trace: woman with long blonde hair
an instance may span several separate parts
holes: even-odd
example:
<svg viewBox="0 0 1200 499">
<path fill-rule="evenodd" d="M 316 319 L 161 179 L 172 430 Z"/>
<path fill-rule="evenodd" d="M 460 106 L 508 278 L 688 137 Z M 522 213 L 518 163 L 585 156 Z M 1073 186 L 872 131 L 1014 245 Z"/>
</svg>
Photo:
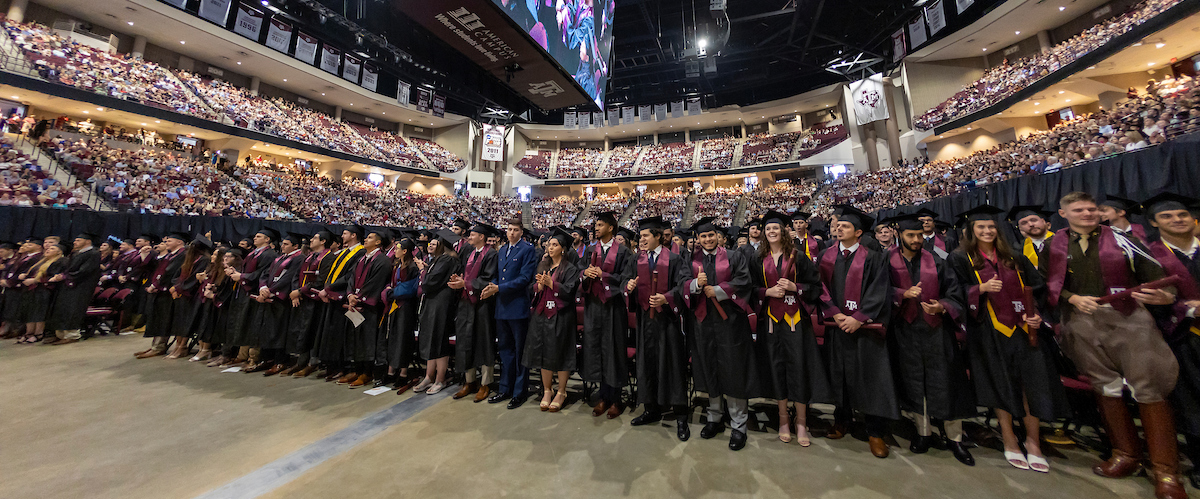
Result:
<svg viewBox="0 0 1200 499">
<path fill-rule="evenodd" d="M 35 343 L 43 338 L 46 324 L 58 285 L 64 278 L 61 274 L 67 269 L 68 260 L 63 256 L 70 252 L 69 246 L 59 243 L 46 247 L 41 259 L 18 277 L 25 289 L 22 306 L 22 320 L 27 326 L 27 336 L 23 339 L 22 343 Z"/>
</svg>

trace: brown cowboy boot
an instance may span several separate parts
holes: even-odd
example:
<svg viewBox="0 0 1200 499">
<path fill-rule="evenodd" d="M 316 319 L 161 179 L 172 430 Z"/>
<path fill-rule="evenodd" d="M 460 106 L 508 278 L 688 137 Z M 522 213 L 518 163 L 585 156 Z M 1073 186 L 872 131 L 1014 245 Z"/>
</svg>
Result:
<svg viewBox="0 0 1200 499">
<path fill-rule="evenodd" d="M 1140 413 L 1146 437 L 1151 466 L 1151 476 L 1155 485 L 1155 494 L 1158 499 L 1184 499 L 1188 497 L 1179 476 L 1179 461 L 1174 416 L 1171 406 L 1165 401 L 1152 403 L 1140 404 Z"/>
<path fill-rule="evenodd" d="M 1110 478 L 1122 478 L 1130 476 L 1137 472 L 1141 466 L 1140 462 L 1141 450 L 1135 426 L 1122 397 L 1109 397 L 1097 395 L 1098 403 L 1103 420 L 1106 432 L 1112 447 L 1112 455 L 1108 460 L 1094 467 L 1092 471 L 1098 475 Z"/>
</svg>

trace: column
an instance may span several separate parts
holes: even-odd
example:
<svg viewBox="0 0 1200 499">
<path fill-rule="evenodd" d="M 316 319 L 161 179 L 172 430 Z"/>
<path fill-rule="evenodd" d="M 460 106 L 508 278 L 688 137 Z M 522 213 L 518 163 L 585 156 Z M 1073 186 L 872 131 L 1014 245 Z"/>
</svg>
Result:
<svg viewBox="0 0 1200 499">
<path fill-rule="evenodd" d="M 326 172 L 327 176 L 333 180 L 341 180 L 342 178 L 343 170 L 339 169 L 331 169 Z"/>
<path fill-rule="evenodd" d="M 885 100 L 890 118 L 885 121 L 887 135 L 888 147 L 890 158 L 890 166 L 894 165 L 898 159 L 902 158 L 902 154 L 899 136 L 898 121 L 899 117 L 894 102 L 894 87 L 891 77 L 883 77 Z"/>
<path fill-rule="evenodd" d="M 251 79 L 249 87 L 250 94 L 253 96 L 258 96 L 260 87 L 261 81 L 260 77 L 254 75 Z"/>
<path fill-rule="evenodd" d="M 604 151 L 607 152 L 611 150 L 612 139 L 607 136 L 606 136 L 604 140 Z"/>
<path fill-rule="evenodd" d="M 10 19 L 17 22 L 23 22 L 25 13 L 28 6 L 28 0 L 12 0 L 6 15 Z"/>
<path fill-rule="evenodd" d="M 1052 49 L 1053 45 L 1051 42 L 1049 34 L 1047 30 L 1042 30 L 1037 33 L 1038 43 L 1039 41 L 1040 50 L 1042 54 L 1049 53 Z"/>
<path fill-rule="evenodd" d="M 690 142 L 691 141 L 690 136 L 690 129 L 685 129 L 685 140 L 686 142 Z"/>
<path fill-rule="evenodd" d="M 868 162 L 868 171 L 872 172 L 876 172 L 880 170 L 877 145 L 877 134 L 874 123 L 869 123 L 861 126 L 863 133 L 862 147 Z"/>
<path fill-rule="evenodd" d="M 334 113 L 334 119 L 337 123 L 341 121 L 342 113 L 342 107 L 340 106 L 335 106 Z"/>
<path fill-rule="evenodd" d="M 747 134 L 746 125 L 743 121 L 740 126 L 741 130 L 741 138 L 746 138 Z"/>
<path fill-rule="evenodd" d="M 144 36 L 140 35 L 136 35 L 134 38 L 131 54 L 134 58 L 138 59 L 142 59 L 146 48 L 147 40 Z"/>
</svg>

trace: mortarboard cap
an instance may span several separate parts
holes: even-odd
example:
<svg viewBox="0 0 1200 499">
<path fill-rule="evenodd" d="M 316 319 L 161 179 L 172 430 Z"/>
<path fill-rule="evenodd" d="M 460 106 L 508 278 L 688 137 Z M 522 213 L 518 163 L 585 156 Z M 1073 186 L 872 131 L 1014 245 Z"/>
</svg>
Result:
<svg viewBox="0 0 1200 499">
<path fill-rule="evenodd" d="M 996 220 L 998 216 L 1005 213 L 1004 210 L 989 204 L 983 204 L 961 213 L 956 216 L 967 222 L 981 221 L 986 220 Z"/>
<path fill-rule="evenodd" d="M 455 220 L 452 225 L 459 227 L 464 230 L 469 230 L 472 225 L 469 221 L 465 219 L 460 217 Z"/>
<path fill-rule="evenodd" d="M 365 230 L 362 226 L 355 224 L 351 224 L 343 227 L 343 232 L 348 231 L 356 235 L 357 240 L 360 242 L 364 239 L 366 234 Z"/>
<path fill-rule="evenodd" d="M 276 230 L 272 228 L 268 227 L 263 227 L 256 232 L 256 234 L 261 234 L 268 237 L 272 241 L 280 241 L 280 233 Z"/>
<path fill-rule="evenodd" d="M 638 220 L 638 230 L 654 229 L 663 230 L 670 228 L 670 225 L 660 216 L 653 216 Z"/>
<path fill-rule="evenodd" d="M 151 244 L 158 244 L 159 240 L 158 236 L 148 233 L 144 233 L 137 237 L 140 239 L 145 240 Z"/>
<path fill-rule="evenodd" d="M 8 241 L 2 241 L 4 242 L 0 242 L 0 249 L 7 249 L 14 250 L 18 249 L 18 245 L 15 243 Z"/>
<path fill-rule="evenodd" d="M 712 216 L 708 216 L 702 218 L 697 221 L 690 227 L 689 232 L 693 233 L 697 235 L 708 232 L 720 230 L 714 222 L 718 217 Z"/>
<path fill-rule="evenodd" d="M 621 227 L 617 229 L 616 234 L 625 237 L 626 240 L 630 242 L 636 242 L 638 238 L 637 234 L 632 230 L 625 227 Z"/>
<path fill-rule="evenodd" d="M 385 248 L 391 245 L 392 238 L 390 229 L 382 227 L 374 227 L 367 230 L 367 235 L 374 234 L 378 236 L 380 240 L 380 247 Z"/>
<path fill-rule="evenodd" d="M 572 246 L 574 239 L 573 235 L 569 232 L 560 228 L 555 228 L 551 234 L 551 238 L 557 241 L 564 248 L 569 248 Z"/>
<path fill-rule="evenodd" d="M 1194 205 L 1197 201 L 1196 199 L 1168 192 L 1164 192 L 1146 200 L 1141 204 L 1144 209 L 1147 216 L 1152 220 L 1159 212 L 1179 210 L 1190 210 L 1190 206 Z"/>
<path fill-rule="evenodd" d="M 210 251 L 214 249 L 215 245 L 210 239 L 203 235 L 199 235 L 191 242 L 196 245 L 207 249 Z"/>
<path fill-rule="evenodd" d="M 1009 210 L 1005 219 L 1018 224 L 1022 219 L 1035 215 L 1047 220 L 1052 216 L 1053 212 L 1043 209 L 1042 206 L 1028 205 L 1018 205 Z"/>
<path fill-rule="evenodd" d="M 186 243 L 190 242 L 191 238 L 189 234 L 185 232 L 177 231 L 173 231 L 163 238 L 173 238 L 181 241 Z"/>
<path fill-rule="evenodd" d="M 807 221 L 812 216 L 811 213 L 800 210 L 797 210 L 791 214 L 791 220 L 802 220 Z"/>
<path fill-rule="evenodd" d="M 762 218 L 763 225 L 771 223 L 777 223 L 785 227 L 790 227 L 790 221 L 792 220 L 792 216 L 783 213 L 775 210 L 769 210 Z"/>
<path fill-rule="evenodd" d="M 840 205 L 839 221 L 844 221 L 852 224 L 856 230 L 870 231 L 874 224 L 874 218 L 859 209 L 849 205 Z"/>
<path fill-rule="evenodd" d="M 99 237 L 95 234 L 87 231 L 83 231 L 76 235 L 74 239 L 86 239 L 90 241 L 95 242 Z"/>
<path fill-rule="evenodd" d="M 1109 206 L 1119 210 L 1125 211 L 1129 214 L 1134 214 L 1139 212 L 1139 204 L 1132 200 L 1112 195 L 1108 195 L 1104 201 L 1099 204 Z"/>
<path fill-rule="evenodd" d="M 302 242 L 310 237 L 303 234 L 298 233 L 289 231 L 283 238 L 283 240 L 287 240 L 292 242 L 293 244 L 300 245 L 304 243 Z"/>
<path fill-rule="evenodd" d="M 447 244 L 450 247 L 452 247 L 460 241 L 461 237 L 455 234 L 451 231 L 447 229 L 443 229 L 436 232 L 436 238 Z"/>
</svg>

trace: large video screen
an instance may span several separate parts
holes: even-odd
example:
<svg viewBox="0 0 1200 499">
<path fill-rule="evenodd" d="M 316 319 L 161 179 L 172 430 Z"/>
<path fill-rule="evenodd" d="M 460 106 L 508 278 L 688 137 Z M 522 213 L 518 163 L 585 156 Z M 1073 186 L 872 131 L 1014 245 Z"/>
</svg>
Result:
<svg viewBox="0 0 1200 499">
<path fill-rule="evenodd" d="M 596 105 L 603 110 L 605 94 L 610 71 L 609 67 L 613 36 L 612 30 L 615 0 L 491 0 L 497 5 L 543 48 L 588 94 Z"/>
</svg>

